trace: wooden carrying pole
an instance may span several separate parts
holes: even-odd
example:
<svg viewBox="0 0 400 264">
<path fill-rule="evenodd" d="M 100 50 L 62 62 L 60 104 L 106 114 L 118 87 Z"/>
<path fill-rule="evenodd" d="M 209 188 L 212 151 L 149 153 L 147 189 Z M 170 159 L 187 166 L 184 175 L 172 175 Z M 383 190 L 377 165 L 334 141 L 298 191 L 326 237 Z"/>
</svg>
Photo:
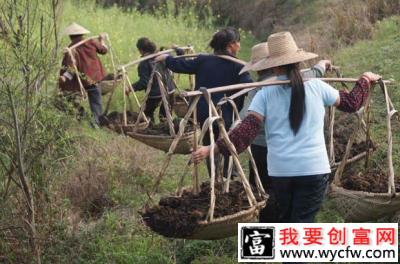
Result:
<svg viewBox="0 0 400 264">
<path fill-rule="evenodd" d="M 221 55 L 202 53 L 195 53 L 193 54 L 187 54 L 173 57 L 176 58 L 192 58 L 197 57 L 200 55 L 213 56 L 228 60 L 245 66 L 246 62 L 237 58 L 231 56 L 225 55 Z"/>
<path fill-rule="evenodd" d="M 175 49 L 169 49 L 167 50 L 166 50 L 151 54 L 143 57 L 139 59 L 134 60 L 124 65 L 122 65 L 119 67 L 120 69 L 124 68 L 128 68 L 135 65 L 140 63 L 140 62 L 148 60 L 164 54 L 168 54 L 169 53 L 174 52 Z M 180 49 L 187 50 L 191 50 L 192 48 L 192 46 L 185 46 L 183 47 L 177 47 Z"/>
<path fill-rule="evenodd" d="M 288 84 L 291 82 L 288 80 L 282 80 L 284 81 L 276 80 L 264 80 L 266 81 L 254 82 L 252 83 L 238 84 L 226 86 L 218 87 L 207 89 L 207 91 L 211 94 L 221 92 L 235 91 L 238 90 L 250 88 L 254 89 L 258 87 L 276 85 Z M 330 82 L 340 82 L 355 83 L 359 80 L 358 79 L 352 78 L 305 78 L 302 80 L 307 81 L 314 79 L 318 79 L 329 83 Z M 192 91 L 190 92 L 184 92 L 180 94 L 185 97 L 190 97 L 199 95 L 203 94 L 199 91 Z M 386 81 L 382 81 L 386 84 L 390 84 L 392 82 L 390 81 L 384 80 Z"/>
</svg>

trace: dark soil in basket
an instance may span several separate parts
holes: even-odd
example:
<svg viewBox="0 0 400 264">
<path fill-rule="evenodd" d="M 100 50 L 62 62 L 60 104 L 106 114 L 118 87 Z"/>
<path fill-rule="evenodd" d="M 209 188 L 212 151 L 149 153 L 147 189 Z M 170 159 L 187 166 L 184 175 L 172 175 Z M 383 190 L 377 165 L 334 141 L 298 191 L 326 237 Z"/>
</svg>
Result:
<svg viewBox="0 0 400 264">
<path fill-rule="evenodd" d="M 183 238 L 191 235 L 197 226 L 199 221 L 205 220 L 210 206 L 210 184 L 208 182 L 201 184 L 201 192 L 197 195 L 185 190 L 181 197 L 168 197 L 162 198 L 157 206 L 150 208 L 145 208 L 141 213 L 143 219 L 146 225 L 150 227 L 154 231 L 164 236 L 168 237 Z M 233 180 L 230 186 L 230 193 L 223 193 L 223 184 L 216 184 L 216 201 L 214 214 L 214 218 L 217 218 L 234 214 L 244 210 L 249 209 L 249 203 L 244 189 L 242 183 Z M 263 199 L 260 197 L 255 197 L 260 201 Z M 257 191 L 253 193 L 257 196 Z"/>
<path fill-rule="evenodd" d="M 138 130 L 138 133 L 142 134 L 153 135 L 169 136 L 170 134 L 169 126 L 167 121 L 163 121 L 157 124 L 150 123 L 150 124 L 146 129 Z M 174 129 L 177 134 L 179 130 L 179 124 L 182 119 L 180 118 L 175 118 L 173 121 Z M 186 126 L 185 129 L 185 133 L 187 133 L 193 131 L 193 126 L 192 122 L 189 121 Z"/>
<path fill-rule="evenodd" d="M 386 172 L 377 167 L 372 167 L 372 165 L 369 169 L 360 172 L 352 168 L 344 172 L 341 180 L 343 188 L 350 190 L 369 192 L 376 193 L 388 193 L 388 176 Z M 396 192 L 400 192 L 400 179 L 395 177 L 395 186 Z"/>
<path fill-rule="evenodd" d="M 335 120 L 333 136 L 334 138 L 334 147 L 335 159 L 337 162 L 342 160 L 343 156 L 344 156 L 347 144 L 350 137 L 357 127 L 358 121 L 357 117 L 353 114 L 347 114 L 341 113 L 341 115 Z M 365 151 L 369 148 L 376 148 L 371 140 L 367 142 L 364 134 L 360 131 L 355 140 L 350 152 L 349 159 L 360 154 Z M 327 149 L 329 150 L 329 124 L 325 124 L 325 136 Z"/>
<path fill-rule="evenodd" d="M 114 111 L 105 116 L 100 117 L 100 124 L 101 126 L 105 126 L 110 128 L 113 129 L 116 127 L 120 127 L 123 123 L 123 113 Z M 127 111 L 127 123 L 130 124 L 135 124 L 136 121 L 138 117 L 138 113 L 135 112 Z"/>
</svg>

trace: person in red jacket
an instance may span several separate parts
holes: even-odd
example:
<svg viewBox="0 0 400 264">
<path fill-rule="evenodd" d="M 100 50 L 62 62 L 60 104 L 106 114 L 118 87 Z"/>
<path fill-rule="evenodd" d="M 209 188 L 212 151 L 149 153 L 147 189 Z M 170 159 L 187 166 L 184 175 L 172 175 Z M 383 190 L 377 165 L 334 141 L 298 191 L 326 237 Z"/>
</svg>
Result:
<svg viewBox="0 0 400 264">
<path fill-rule="evenodd" d="M 99 40 L 91 39 L 72 49 L 73 59 L 67 51 L 62 59 L 62 67 L 60 71 L 59 85 L 62 92 L 65 95 L 77 94 L 81 91 L 80 84 L 77 78 L 78 74 L 84 89 L 87 93 L 91 110 L 96 124 L 99 125 L 99 120 L 102 114 L 102 107 L 101 92 L 97 85 L 97 83 L 105 77 L 105 70 L 97 54 L 107 54 L 107 48 L 104 42 L 104 36 L 100 34 Z M 87 29 L 75 23 L 73 23 L 65 29 L 64 33 L 70 37 L 71 41 L 68 47 L 71 47 L 84 40 L 84 35 L 90 33 Z M 78 72 L 76 72 L 73 63 L 74 59 Z"/>
</svg>

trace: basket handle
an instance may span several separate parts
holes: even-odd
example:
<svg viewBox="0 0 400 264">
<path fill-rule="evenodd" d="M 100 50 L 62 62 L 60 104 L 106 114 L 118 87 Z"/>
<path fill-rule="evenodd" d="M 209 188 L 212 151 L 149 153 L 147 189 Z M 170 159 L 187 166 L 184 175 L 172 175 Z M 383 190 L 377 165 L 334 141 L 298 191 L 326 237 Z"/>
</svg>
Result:
<svg viewBox="0 0 400 264">
<path fill-rule="evenodd" d="M 156 67 L 153 67 L 152 71 L 150 75 L 150 78 L 147 85 L 145 94 L 142 105 L 140 106 L 139 111 L 138 117 L 135 123 L 133 132 L 136 132 L 139 126 L 139 124 L 141 120 L 140 116 L 142 115 L 146 115 L 144 113 L 144 108 L 145 110 L 147 100 L 151 91 L 151 88 L 154 80 L 154 76 L 156 71 Z M 129 88 L 133 90 L 133 87 Z"/>
<path fill-rule="evenodd" d="M 162 79 L 161 74 L 157 71 L 155 72 L 160 91 L 162 99 L 163 105 L 165 111 L 168 124 L 171 137 L 176 135 L 173 123 L 171 114 L 171 110 L 169 106 L 170 105 L 167 98 L 168 94 L 166 89 L 162 81 Z"/>
<path fill-rule="evenodd" d="M 393 161 L 392 150 L 393 152 L 393 142 L 391 124 L 391 118 L 397 113 L 398 113 L 391 102 L 386 85 L 382 80 L 381 81 L 380 79 L 379 84 L 384 94 L 387 114 L 386 114 L 387 136 L 388 147 L 387 152 L 388 177 L 388 193 L 390 194 L 394 194 L 396 193 L 395 184 L 394 172 Z"/>
<path fill-rule="evenodd" d="M 250 206 L 256 206 L 257 202 L 255 197 L 252 191 L 249 183 L 245 175 L 239 160 L 237 152 L 234 146 L 230 140 L 222 119 L 219 119 L 217 123 L 218 123 L 220 134 L 223 139 L 227 145 L 232 157 L 236 167 L 237 168 L 243 184 Z M 209 106 L 209 112 L 211 116 L 219 117 L 218 112 L 214 104 L 211 99 L 211 96 L 209 92 L 206 88 L 202 87 L 200 90 L 204 96 Z"/>
<path fill-rule="evenodd" d="M 257 190 L 260 196 L 264 197 L 268 197 L 262 185 L 260 176 L 252 153 L 251 150 L 250 145 L 246 150 L 249 155 L 251 166 L 255 176 Z M 235 102 L 232 98 L 228 97 L 226 97 L 221 100 L 224 100 L 232 106 L 234 113 L 234 121 L 241 121 L 241 118 Z M 228 179 L 226 187 L 225 185 L 225 190 L 228 191 L 229 189 L 229 179 L 230 181 L 232 171 L 231 170 L 231 166 L 230 167 L 229 177 Z M 230 157 L 230 166 L 232 162 Z"/>
<path fill-rule="evenodd" d="M 158 175 L 155 180 L 153 187 L 153 189 L 149 196 L 153 196 L 158 190 L 159 185 L 165 173 L 172 158 L 172 156 L 182 136 L 183 136 L 185 127 L 200 98 L 200 96 L 196 96 L 198 97 L 195 97 L 185 116 L 181 121 L 179 126 L 179 130 L 171 144 L 161 169 Z"/>
<path fill-rule="evenodd" d="M 363 108 L 357 113 L 358 117 L 357 129 L 355 129 L 351 135 L 347 143 L 345 153 L 335 173 L 333 183 L 337 185 L 337 186 L 341 186 L 341 178 L 348 159 L 350 154 L 351 148 L 355 139 L 356 134 L 358 133 L 362 126 L 363 116 L 365 113 L 369 111 L 372 94 L 372 93 L 374 86 L 373 86 L 369 88 L 368 96 L 365 103 Z"/>
</svg>

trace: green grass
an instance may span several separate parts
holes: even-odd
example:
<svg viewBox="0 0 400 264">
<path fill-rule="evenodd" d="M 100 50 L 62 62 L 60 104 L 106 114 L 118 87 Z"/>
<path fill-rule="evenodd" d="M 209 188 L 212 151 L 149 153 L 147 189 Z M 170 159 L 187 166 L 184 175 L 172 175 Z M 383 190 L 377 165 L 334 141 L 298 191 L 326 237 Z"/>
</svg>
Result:
<svg viewBox="0 0 400 264">
<path fill-rule="evenodd" d="M 371 71 L 380 74 L 385 79 L 394 79 L 394 84 L 388 86 L 389 93 L 396 109 L 400 109 L 400 87 L 399 83 L 400 79 L 400 32 L 399 28 L 400 24 L 400 17 L 396 16 L 377 23 L 374 35 L 371 40 L 363 41 L 359 42 L 352 47 L 346 48 L 338 52 L 334 58 L 335 64 L 342 66 L 342 72 L 347 76 L 352 76 L 356 77 L 367 71 Z M 373 117 L 376 121 L 372 127 L 372 138 L 376 140 L 381 146 L 374 156 L 376 163 L 387 162 L 381 159 L 386 157 L 385 153 L 386 141 L 386 107 L 383 100 L 383 94 L 378 86 L 376 86 L 373 95 Z M 400 125 L 394 118 L 392 122 L 393 132 L 393 156 L 396 170 L 398 176 L 400 168 Z"/>
</svg>

